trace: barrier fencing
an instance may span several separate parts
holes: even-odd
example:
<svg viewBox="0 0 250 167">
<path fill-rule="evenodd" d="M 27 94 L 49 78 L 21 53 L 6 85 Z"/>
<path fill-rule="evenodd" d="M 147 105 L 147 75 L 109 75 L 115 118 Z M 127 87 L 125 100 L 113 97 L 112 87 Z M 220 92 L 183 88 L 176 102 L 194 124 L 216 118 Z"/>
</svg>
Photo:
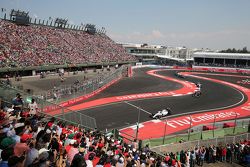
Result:
<svg viewBox="0 0 250 167">
<path fill-rule="evenodd" d="M 82 96 L 90 94 L 91 92 L 95 92 L 96 91 L 103 86 L 111 82 L 117 78 L 121 77 L 124 72 L 125 69 L 122 65 L 120 68 L 113 70 L 115 71 L 110 71 L 107 75 L 99 74 L 94 78 L 90 80 L 78 80 L 80 81 L 70 85 L 65 85 L 57 87 L 53 89 L 47 91 L 35 96 L 38 96 L 44 99 L 45 100 L 53 101 L 55 103 L 71 98 L 77 98 L 78 96 Z"/>
<path fill-rule="evenodd" d="M 247 119 L 239 119 L 235 120 L 218 122 L 192 127 L 189 129 L 181 133 L 174 135 L 167 135 L 160 138 L 153 139 L 143 140 L 143 145 L 149 144 L 151 146 L 156 146 L 166 144 L 177 143 L 186 141 L 203 140 L 218 138 L 230 135 L 235 135 L 243 133 L 249 132 L 250 124 L 250 120 L 249 118 Z M 207 130 L 203 128 L 208 126 L 209 128 L 209 126 L 213 128 L 212 130 Z M 227 124 L 234 124 L 230 127 L 225 127 L 225 125 L 229 125 Z"/>
<path fill-rule="evenodd" d="M 52 102 L 47 101 L 45 97 L 32 95 L 15 88 L 8 85 L 4 82 L 0 82 L 0 98 L 6 101 L 11 101 L 15 97 L 18 92 L 22 95 L 23 100 L 26 106 L 30 102 L 32 98 L 37 102 L 38 106 L 40 112 L 49 116 L 64 120 L 90 129 L 94 129 L 97 127 L 95 119 L 86 115 L 82 114 L 77 111 L 72 111 L 65 107 L 70 104 L 74 104 L 80 100 L 86 99 L 98 93 L 105 88 L 110 84 L 122 77 L 127 75 L 127 66 L 122 66 L 115 71 L 111 71 L 109 75 L 95 78 L 89 82 L 82 85 L 70 85 L 67 87 L 62 88 L 61 92 L 68 92 L 63 95 L 57 91 L 58 95 L 64 98 L 68 95 L 69 97 L 69 92 L 65 91 L 66 90 L 70 91 L 77 92 L 79 97 L 77 97 L 62 103 L 59 105 Z"/>
<path fill-rule="evenodd" d="M 225 145 L 229 143 L 234 143 L 246 140 L 250 140 L 250 133 L 243 133 L 245 134 L 241 134 L 233 136 L 226 136 L 219 138 L 203 140 L 197 140 L 180 143 L 167 144 L 159 146 L 151 147 L 149 148 L 153 151 L 159 153 L 157 154 L 161 154 L 169 152 L 179 152 L 182 150 L 194 149 L 195 147 L 206 146 L 206 147 L 212 145 Z"/>
<path fill-rule="evenodd" d="M 55 121 L 58 122 L 62 122 L 68 125 L 73 125 L 80 128 L 85 128 L 93 130 L 93 128 L 91 128 L 87 127 L 82 124 L 77 124 L 80 122 L 76 121 L 71 121 L 69 118 L 55 115 L 55 116 L 50 115 L 45 113 L 43 113 L 39 111 L 38 112 L 40 116 L 43 116 L 43 121 L 44 119 L 46 123 L 47 120 L 47 122 L 51 120 L 51 118 L 55 118 Z M 2 104 L 6 107 L 10 107 L 9 108 L 13 105 L 8 101 L 4 101 L 6 100 L 1 99 Z M 77 116 L 79 116 L 78 113 Z M 82 115 L 81 113 L 80 115 Z M 76 118 L 76 115 L 75 116 Z"/>
<path fill-rule="evenodd" d="M 22 97 L 25 107 L 30 102 L 31 102 L 32 97 L 37 102 L 39 110 L 40 113 L 44 114 L 48 117 L 54 117 L 61 120 L 65 121 L 71 124 L 78 125 L 82 127 L 90 129 L 94 129 L 97 127 L 95 118 L 82 114 L 76 111 L 72 111 L 68 109 L 65 107 L 60 106 L 44 100 L 40 98 L 21 91 L 2 83 L 0 83 L 0 98 L 4 100 L 4 101 L 11 102 L 14 97 L 16 97 L 16 94 L 19 93 L 23 96 Z"/>
</svg>

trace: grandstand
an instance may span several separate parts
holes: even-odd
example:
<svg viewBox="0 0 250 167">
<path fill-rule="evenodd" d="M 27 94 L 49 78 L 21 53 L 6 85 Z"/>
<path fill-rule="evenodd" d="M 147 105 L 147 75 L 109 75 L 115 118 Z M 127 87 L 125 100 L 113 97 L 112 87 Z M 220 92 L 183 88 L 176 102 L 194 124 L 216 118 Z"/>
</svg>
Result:
<svg viewBox="0 0 250 167">
<path fill-rule="evenodd" d="M 194 66 L 205 66 L 222 67 L 241 68 L 249 68 L 250 60 L 250 54 L 234 53 L 222 53 L 204 52 L 197 52 L 193 54 L 194 60 Z"/>
<path fill-rule="evenodd" d="M 53 70 L 58 68 L 81 67 L 123 64 L 137 61 L 134 57 L 126 53 L 124 48 L 121 45 L 117 44 L 104 34 L 98 33 L 88 33 L 89 30 L 74 30 L 66 28 L 63 29 L 56 26 L 48 26 L 41 24 L 34 23 L 27 26 L 18 25 L 14 22 L 9 20 L 0 20 L 0 63 L 1 71 L 28 71 L 40 69 L 43 70 Z"/>
</svg>

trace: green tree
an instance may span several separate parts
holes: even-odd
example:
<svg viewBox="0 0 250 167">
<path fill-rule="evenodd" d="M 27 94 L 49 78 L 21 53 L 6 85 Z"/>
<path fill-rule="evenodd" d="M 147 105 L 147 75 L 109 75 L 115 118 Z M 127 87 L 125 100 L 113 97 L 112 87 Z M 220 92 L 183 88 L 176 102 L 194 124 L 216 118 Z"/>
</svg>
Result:
<svg viewBox="0 0 250 167">
<path fill-rule="evenodd" d="M 242 52 L 243 53 L 248 53 L 247 47 L 243 47 Z"/>
</svg>

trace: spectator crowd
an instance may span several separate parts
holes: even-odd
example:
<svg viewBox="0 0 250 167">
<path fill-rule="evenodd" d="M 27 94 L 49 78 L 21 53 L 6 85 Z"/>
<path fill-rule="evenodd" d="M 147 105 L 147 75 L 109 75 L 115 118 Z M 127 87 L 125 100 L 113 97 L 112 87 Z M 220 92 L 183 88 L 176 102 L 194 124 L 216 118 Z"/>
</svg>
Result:
<svg viewBox="0 0 250 167">
<path fill-rule="evenodd" d="M 43 26 L 38 25 L 22 26 L 4 20 L 0 20 L 0 67 L 22 67 L 31 66 L 54 65 L 59 65 L 68 64 L 73 65 L 83 63 L 96 63 L 109 62 L 126 61 L 135 60 L 135 57 L 126 53 L 125 49 L 121 45 L 117 44 L 104 34 L 96 34 L 92 35 L 84 31 L 80 31 Z"/>
<path fill-rule="evenodd" d="M 250 141 L 244 141 L 223 145 L 204 147 L 196 147 L 188 150 L 184 150 L 176 153 L 165 153 L 161 155 L 151 151 L 148 145 L 143 147 L 135 140 L 129 143 L 120 138 L 116 138 L 112 135 L 105 135 L 96 129 L 90 130 L 71 125 L 64 122 L 41 114 L 37 112 L 37 104 L 33 99 L 26 109 L 25 108 L 20 94 L 18 94 L 12 101 L 12 107 L 7 107 L 1 104 L 0 119 L 1 123 L 0 132 L 0 154 L 1 156 L 0 167 L 51 167 L 55 166 L 60 167 L 109 167 L 113 166 L 118 167 L 134 167 L 139 166 L 144 167 L 148 166 L 157 167 L 186 167 L 203 166 L 204 162 L 209 163 L 215 163 L 218 161 L 228 163 L 237 162 L 246 165 L 250 165 Z"/>
</svg>

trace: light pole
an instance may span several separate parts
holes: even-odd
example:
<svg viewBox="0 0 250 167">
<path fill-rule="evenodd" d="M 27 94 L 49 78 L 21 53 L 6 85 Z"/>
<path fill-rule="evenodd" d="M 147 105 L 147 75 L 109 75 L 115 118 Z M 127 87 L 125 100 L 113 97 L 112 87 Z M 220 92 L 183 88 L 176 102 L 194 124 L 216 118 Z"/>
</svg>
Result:
<svg viewBox="0 0 250 167">
<path fill-rule="evenodd" d="M 1 18 L 3 19 L 4 14 L 3 13 L 7 10 L 5 8 L 1 8 Z"/>
<path fill-rule="evenodd" d="M 235 111 L 235 122 L 234 124 L 233 135 L 235 132 L 237 119 L 237 113 Z"/>
<path fill-rule="evenodd" d="M 167 126 L 168 121 L 167 123 L 167 119 L 166 117 L 164 124 L 165 122 L 164 131 L 163 142 L 163 146 L 165 142 L 165 138 Z"/>
<path fill-rule="evenodd" d="M 190 136 L 192 124 L 192 116 L 190 114 L 190 124 L 188 134 L 188 142 L 190 140 Z"/>
<path fill-rule="evenodd" d="M 139 126 L 140 120 L 141 110 L 148 113 L 148 112 L 144 110 L 139 107 L 132 104 L 127 101 L 122 101 L 125 103 L 137 109 L 138 109 L 137 125 L 136 130 L 136 136 L 135 138 L 137 141 L 138 137 Z"/>
<path fill-rule="evenodd" d="M 215 134 L 214 133 L 216 118 L 216 115 L 214 113 L 214 117 L 213 128 L 213 139 Z"/>
<path fill-rule="evenodd" d="M 138 114 L 137 123 L 136 136 L 136 142 L 138 138 L 139 126 L 140 120 L 140 116 L 141 112 L 139 108 L 138 110 Z"/>
<path fill-rule="evenodd" d="M 50 21 L 49 26 L 52 26 L 53 19 L 51 18 L 53 17 L 49 17 L 49 23 Z"/>
</svg>

